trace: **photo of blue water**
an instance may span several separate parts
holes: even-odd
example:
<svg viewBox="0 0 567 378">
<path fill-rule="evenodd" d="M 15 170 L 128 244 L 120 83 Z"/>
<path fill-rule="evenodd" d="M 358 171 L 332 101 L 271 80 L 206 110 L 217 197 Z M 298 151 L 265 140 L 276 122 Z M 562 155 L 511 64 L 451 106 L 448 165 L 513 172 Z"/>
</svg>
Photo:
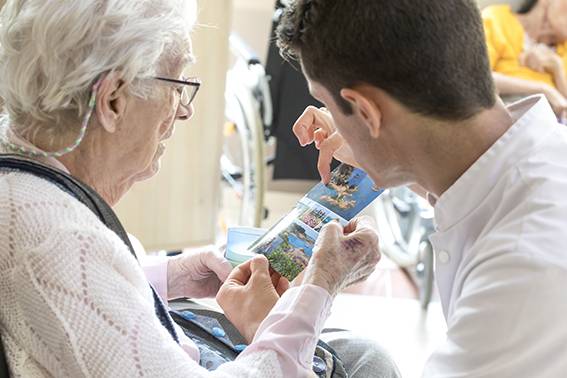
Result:
<svg viewBox="0 0 567 378">
<path fill-rule="evenodd" d="M 382 190 L 378 190 L 374 189 L 374 183 L 363 170 L 343 164 L 333 171 L 330 184 L 325 185 L 320 183 L 309 192 L 306 197 L 320 204 L 348 221 L 352 219 L 382 193 Z"/>
<path fill-rule="evenodd" d="M 289 241 L 292 246 L 298 249 L 302 249 L 304 252 L 306 256 L 311 257 L 312 253 L 312 249 L 314 245 L 312 242 L 308 242 L 298 237 L 293 234 L 290 234 L 288 238 L 289 238 Z"/>
</svg>

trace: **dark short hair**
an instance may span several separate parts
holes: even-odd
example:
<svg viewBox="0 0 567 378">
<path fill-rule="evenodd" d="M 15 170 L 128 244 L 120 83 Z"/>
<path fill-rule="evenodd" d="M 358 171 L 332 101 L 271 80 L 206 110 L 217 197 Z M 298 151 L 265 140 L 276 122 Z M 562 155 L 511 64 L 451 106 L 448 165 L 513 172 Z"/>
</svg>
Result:
<svg viewBox="0 0 567 378">
<path fill-rule="evenodd" d="M 473 0 L 292 0 L 284 11 L 277 31 L 278 43 L 283 55 L 295 57 L 300 60 L 308 76 L 328 89 L 345 112 L 350 114 L 352 110 L 348 103 L 340 97 L 340 90 L 364 83 L 380 88 L 411 110 L 416 113 L 444 120 L 459 120 L 468 119 L 483 110 L 494 106 L 496 99 L 479 9 Z"/>
<path fill-rule="evenodd" d="M 519 8 L 517 13 L 521 14 L 525 14 L 530 12 L 535 6 L 538 2 L 538 0 L 525 0 L 521 6 Z"/>
</svg>

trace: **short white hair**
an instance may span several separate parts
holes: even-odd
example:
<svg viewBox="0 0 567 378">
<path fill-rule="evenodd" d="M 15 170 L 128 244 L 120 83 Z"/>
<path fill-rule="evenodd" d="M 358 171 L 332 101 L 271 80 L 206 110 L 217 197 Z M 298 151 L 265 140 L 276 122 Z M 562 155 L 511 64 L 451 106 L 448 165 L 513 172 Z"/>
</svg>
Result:
<svg viewBox="0 0 567 378">
<path fill-rule="evenodd" d="M 8 0 L 0 13 L 0 96 L 4 101 L 12 126 L 27 127 L 31 124 L 57 124 L 62 114 L 73 114 L 79 117 L 85 114 L 91 87 L 104 72 L 121 71 L 123 80 L 131 87 L 132 94 L 147 98 L 148 90 L 140 79 L 149 78 L 160 73 L 161 65 L 172 59 L 190 59 L 189 34 L 195 23 L 197 10 L 195 0 Z"/>
</svg>

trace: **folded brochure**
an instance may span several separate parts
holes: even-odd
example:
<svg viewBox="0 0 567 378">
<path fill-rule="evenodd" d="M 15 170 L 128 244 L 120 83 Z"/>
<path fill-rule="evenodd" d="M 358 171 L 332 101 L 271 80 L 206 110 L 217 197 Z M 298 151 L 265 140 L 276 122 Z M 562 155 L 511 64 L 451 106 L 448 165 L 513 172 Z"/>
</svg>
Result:
<svg viewBox="0 0 567 378">
<path fill-rule="evenodd" d="M 229 231 L 229 236 L 227 242 L 227 258 L 234 263 L 241 263 L 257 254 L 262 254 L 267 257 L 272 268 L 291 281 L 306 267 L 313 252 L 313 248 L 318 235 L 323 226 L 332 221 L 337 221 L 344 226 L 381 194 L 383 190 L 375 188 L 372 181 L 363 170 L 342 163 L 332 173 L 329 184 L 319 183 L 300 200 L 290 213 L 285 216 L 266 232 L 256 229 L 237 228 Z"/>
</svg>

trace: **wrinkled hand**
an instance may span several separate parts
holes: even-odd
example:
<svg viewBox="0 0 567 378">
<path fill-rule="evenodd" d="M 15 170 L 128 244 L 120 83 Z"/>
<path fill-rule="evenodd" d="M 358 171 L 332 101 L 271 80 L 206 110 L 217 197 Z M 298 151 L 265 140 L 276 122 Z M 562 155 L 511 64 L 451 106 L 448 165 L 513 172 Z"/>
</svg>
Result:
<svg viewBox="0 0 567 378">
<path fill-rule="evenodd" d="M 302 284 L 313 284 L 324 288 L 333 296 L 349 285 L 365 280 L 374 270 L 381 256 L 379 250 L 377 234 L 374 221 L 368 217 L 354 218 L 344 229 L 338 222 L 332 222 L 325 225 L 320 233 L 315 246 L 313 255 L 302 277 Z"/>
<path fill-rule="evenodd" d="M 331 114 L 324 108 L 319 109 L 310 105 L 298 119 L 293 127 L 293 131 L 301 146 L 305 146 L 314 143 L 316 148 L 320 151 L 318 159 L 318 170 L 323 181 L 326 185 L 330 180 L 331 164 L 333 157 L 342 162 L 357 167 L 358 164 L 350 147 L 345 142 L 343 138 L 338 132 Z"/>
<path fill-rule="evenodd" d="M 263 255 L 259 255 L 235 268 L 219 291 L 216 298 L 218 303 L 222 308 L 226 316 L 239 331 L 248 343 L 252 342 L 258 328 L 284 292 L 289 288 L 289 282 L 277 273 L 270 270 L 268 261 Z"/>
<path fill-rule="evenodd" d="M 546 72 L 555 75 L 559 72 L 557 71 L 563 69 L 563 63 L 561 58 L 557 53 L 547 46 L 543 44 L 536 44 L 526 48 L 520 57 L 520 64 L 529 68 L 532 70 L 543 73 Z"/>
<path fill-rule="evenodd" d="M 168 263 L 168 293 L 169 299 L 184 297 L 193 298 L 197 298 L 214 297 L 217 293 L 222 284 L 227 278 L 232 270 L 230 263 L 212 246 L 201 249 L 187 250 L 181 255 L 171 258 Z"/>
</svg>

